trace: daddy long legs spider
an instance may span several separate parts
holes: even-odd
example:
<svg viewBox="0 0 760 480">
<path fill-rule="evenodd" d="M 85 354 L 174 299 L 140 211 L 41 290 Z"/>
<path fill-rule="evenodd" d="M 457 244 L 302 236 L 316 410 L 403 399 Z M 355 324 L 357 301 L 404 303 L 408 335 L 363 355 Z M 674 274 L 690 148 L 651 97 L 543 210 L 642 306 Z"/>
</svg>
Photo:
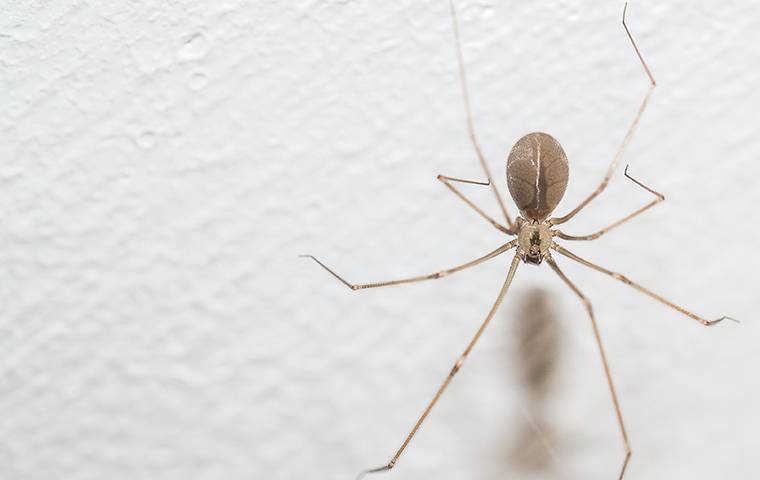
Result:
<svg viewBox="0 0 760 480">
<path fill-rule="evenodd" d="M 622 25 L 649 81 L 649 87 L 602 180 L 593 192 L 565 215 L 558 217 L 550 217 L 564 195 L 568 180 L 569 171 L 567 158 L 561 145 L 549 134 L 536 132 L 525 135 L 516 142 L 507 157 L 506 174 L 508 190 L 520 213 L 512 219 L 487 165 L 474 129 L 456 11 L 453 0 L 449 0 L 467 131 L 471 142 L 486 178 L 484 182 L 441 175 L 437 177 L 447 188 L 492 226 L 512 238 L 501 246 L 469 262 L 430 274 L 392 280 L 360 284 L 352 284 L 313 255 L 301 255 L 312 259 L 338 280 L 352 290 L 375 288 L 437 279 L 483 263 L 513 249 L 515 252 L 500 290 L 487 315 L 391 459 L 385 465 L 360 472 L 358 479 L 367 474 L 391 470 L 396 464 L 427 417 L 459 370 L 492 319 L 508 291 L 520 262 L 539 265 L 544 261 L 581 300 L 590 320 L 622 439 L 624 455 L 618 479 L 623 479 L 632 454 L 618 398 L 591 302 L 560 268 L 552 254 L 555 253 L 609 276 L 668 306 L 706 326 L 712 325 L 730 317 L 725 316 L 715 319 L 706 319 L 670 301 L 623 275 L 580 257 L 559 244 L 554 240 L 583 241 L 595 240 L 646 211 L 664 200 L 664 196 L 629 175 L 626 166 L 625 177 L 654 196 L 650 202 L 600 230 L 587 235 L 569 235 L 556 228 L 572 219 L 605 190 L 638 126 L 641 117 L 656 86 L 655 80 L 626 23 L 627 2 L 623 8 Z M 489 186 L 497 201 L 504 220 L 504 225 L 487 214 L 457 189 L 456 182 Z"/>
</svg>

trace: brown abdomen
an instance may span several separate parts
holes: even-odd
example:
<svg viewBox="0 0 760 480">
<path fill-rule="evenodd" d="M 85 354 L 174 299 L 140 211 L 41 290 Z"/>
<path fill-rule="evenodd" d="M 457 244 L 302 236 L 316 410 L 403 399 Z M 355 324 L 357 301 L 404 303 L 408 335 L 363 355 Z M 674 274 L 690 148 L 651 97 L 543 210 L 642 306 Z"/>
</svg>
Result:
<svg viewBox="0 0 760 480">
<path fill-rule="evenodd" d="M 567 185 L 569 172 L 567 158 L 560 144 L 550 135 L 540 132 L 535 132 L 526 135 L 519 139 L 513 147 L 508 157 L 507 164 L 507 178 L 508 188 L 513 199 L 521 212 L 527 219 L 541 221 L 548 217 L 558 204 L 563 196 Z"/>
</svg>

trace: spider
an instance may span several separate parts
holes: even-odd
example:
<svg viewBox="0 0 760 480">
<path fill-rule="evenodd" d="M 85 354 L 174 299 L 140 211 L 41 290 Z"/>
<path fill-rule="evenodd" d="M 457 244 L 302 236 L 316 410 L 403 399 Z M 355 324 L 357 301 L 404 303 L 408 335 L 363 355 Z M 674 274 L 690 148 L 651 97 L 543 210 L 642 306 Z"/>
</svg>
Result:
<svg viewBox="0 0 760 480">
<path fill-rule="evenodd" d="M 568 180 L 568 161 L 563 149 L 557 140 L 550 135 L 542 132 L 529 133 L 518 140 L 509 153 L 506 166 L 506 175 L 508 190 L 520 213 L 514 220 L 509 214 L 498 188 L 493 180 L 476 136 L 472 118 L 457 16 L 453 0 L 449 1 L 467 131 L 487 181 L 477 181 L 440 175 L 436 178 L 480 216 L 501 232 L 513 238 L 489 253 L 463 264 L 426 275 L 364 284 L 350 283 L 313 255 L 301 255 L 312 259 L 338 280 L 354 291 L 438 279 L 486 262 L 512 249 L 516 250 L 498 295 L 486 317 L 402 443 L 388 463 L 379 467 L 361 471 L 356 480 L 367 474 L 391 470 L 459 370 L 499 308 L 512 282 L 520 262 L 539 266 L 544 261 L 581 300 L 589 316 L 611 397 L 624 448 L 624 457 L 618 479 L 623 479 L 632 454 L 618 398 L 591 302 L 560 268 L 553 257 L 554 252 L 624 283 L 706 326 L 713 325 L 725 319 L 735 320 L 727 315 L 710 321 L 666 299 L 623 275 L 580 257 L 557 243 L 555 239 L 574 241 L 592 241 L 636 217 L 664 200 L 664 196 L 629 175 L 627 165 L 623 175 L 641 188 L 652 194 L 655 198 L 645 205 L 602 229 L 590 234 L 577 236 L 564 233 L 555 227 L 569 221 L 605 190 L 638 126 L 641 117 L 656 86 L 656 82 L 626 23 L 627 2 L 623 8 L 622 25 L 649 81 L 649 87 L 630 126 L 599 185 L 580 204 L 563 216 L 550 217 L 564 195 Z M 460 183 L 490 186 L 505 220 L 505 225 L 494 219 L 473 203 L 455 185 Z"/>
</svg>

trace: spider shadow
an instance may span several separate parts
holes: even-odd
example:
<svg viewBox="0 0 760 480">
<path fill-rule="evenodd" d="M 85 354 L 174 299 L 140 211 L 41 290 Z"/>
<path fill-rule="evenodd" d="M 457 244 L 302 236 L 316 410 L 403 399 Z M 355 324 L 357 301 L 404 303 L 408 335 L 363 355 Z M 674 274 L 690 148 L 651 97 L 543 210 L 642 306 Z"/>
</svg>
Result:
<svg viewBox="0 0 760 480">
<path fill-rule="evenodd" d="M 549 413 L 550 401 L 561 356 L 560 326 L 548 292 L 539 288 L 532 288 L 519 302 L 517 316 L 510 319 L 514 326 L 511 332 L 515 335 L 515 347 L 507 362 L 516 371 L 520 390 L 517 407 L 520 411 L 516 412 L 517 425 L 510 429 L 505 443 L 506 447 L 501 473 L 521 474 L 524 478 L 555 477 L 560 464 L 558 455 L 559 441 L 552 438 L 553 427 Z"/>
</svg>

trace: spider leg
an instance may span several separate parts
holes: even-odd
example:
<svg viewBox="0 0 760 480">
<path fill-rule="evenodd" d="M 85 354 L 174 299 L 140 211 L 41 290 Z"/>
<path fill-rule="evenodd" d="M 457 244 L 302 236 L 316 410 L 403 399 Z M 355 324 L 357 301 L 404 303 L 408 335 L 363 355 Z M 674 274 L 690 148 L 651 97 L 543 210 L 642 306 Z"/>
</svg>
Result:
<svg viewBox="0 0 760 480">
<path fill-rule="evenodd" d="M 468 356 L 492 319 L 503 300 L 511 284 L 520 260 L 519 256 L 516 254 L 511 263 L 507 276 L 495 301 L 485 319 L 461 355 L 459 356 L 451 370 L 438 389 L 432 399 L 428 404 L 397 451 L 389 462 L 383 466 L 362 471 L 356 478 L 359 480 L 368 474 L 391 470 L 396 465 L 398 460 L 422 424 L 462 366 Z"/>
<path fill-rule="evenodd" d="M 686 309 L 668 300 L 635 282 L 634 282 L 627 277 L 619 273 L 604 268 L 580 257 L 559 245 L 553 242 L 552 248 L 561 254 L 586 266 L 610 276 L 630 286 L 654 299 L 707 326 L 713 325 L 723 320 L 730 319 L 728 320 L 738 321 L 730 317 L 724 316 L 716 319 L 710 320 L 697 315 Z"/>
<path fill-rule="evenodd" d="M 622 480 L 631 457 L 632 453 L 622 414 L 618 397 L 615 389 L 605 351 L 597 323 L 594 314 L 591 302 L 562 271 L 550 256 L 546 259 L 550 266 L 570 289 L 580 298 L 584 305 L 590 318 L 595 338 L 599 351 L 605 375 L 610 392 L 617 420 L 621 433 L 625 451 L 625 456 L 618 479 Z"/>
<path fill-rule="evenodd" d="M 299 256 L 303 258 L 310 258 L 313 260 L 338 280 L 352 290 L 357 290 L 395 285 L 409 283 L 413 283 L 428 280 L 438 279 L 465 269 L 475 266 L 493 258 L 509 250 L 517 245 L 517 240 L 512 240 L 485 255 L 466 263 L 444 270 L 425 275 L 418 276 L 401 279 L 363 284 L 352 284 L 327 266 L 314 256 L 307 254 Z"/>
<path fill-rule="evenodd" d="M 566 234 L 558 230 L 554 230 L 554 234 L 560 238 L 568 240 L 593 240 L 598 238 L 604 234 L 630 220 L 661 202 L 665 200 L 664 195 L 656 191 L 645 185 L 628 174 L 628 166 L 626 166 L 624 173 L 625 176 L 642 188 L 656 196 L 655 199 L 619 220 L 596 232 L 588 235 L 576 236 Z"/>
<path fill-rule="evenodd" d="M 594 191 L 575 208 L 567 214 L 561 217 L 554 217 L 549 220 L 549 224 L 556 225 L 564 223 L 571 219 L 603 191 L 605 190 L 622 157 L 638 126 L 641 117 L 656 86 L 656 82 L 639 50 L 637 45 L 625 21 L 627 8 L 626 2 L 623 12 L 622 24 L 639 59 L 650 81 L 650 86 L 641 103 L 637 113 L 609 166 L 604 178 Z"/>
<path fill-rule="evenodd" d="M 457 188 L 451 182 L 455 182 L 488 186 L 491 182 L 481 182 L 442 175 L 438 175 L 437 178 L 440 181 L 459 198 L 482 217 L 500 231 L 514 236 L 514 231 L 502 225 L 484 212 L 470 200 Z"/>
<path fill-rule="evenodd" d="M 458 64 L 460 83 L 466 119 L 468 134 L 482 168 L 486 176 L 506 221 L 508 229 L 515 232 L 515 225 L 506 208 L 504 201 L 495 184 L 476 136 L 471 108 L 464 64 L 464 60 L 461 45 L 459 28 L 456 10 L 453 0 L 449 0 Z"/>
</svg>

